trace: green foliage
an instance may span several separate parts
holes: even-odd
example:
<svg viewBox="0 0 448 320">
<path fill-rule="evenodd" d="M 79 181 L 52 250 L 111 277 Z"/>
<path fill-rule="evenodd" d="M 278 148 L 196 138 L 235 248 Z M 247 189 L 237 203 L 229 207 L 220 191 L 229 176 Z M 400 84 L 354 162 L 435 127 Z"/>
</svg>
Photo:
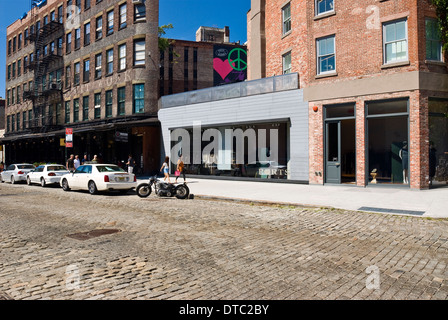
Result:
<svg viewBox="0 0 448 320">
<path fill-rule="evenodd" d="M 162 37 L 166 34 L 166 30 L 171 29 L 173 29 L 173 25 L 171 24 L 166 24 L 168 25 L 163 25 L 158 27 L 158 42 L 159 50 L 162 51 L 166 51 L 173 42 L 173 40 L 168 39 L 164 37 Z"/>
<path fill-rule="evenodd" d="M 436 12 L 438 17 L 439 24 L 441 35 L 441 39 L 443 43 L 443 48 L 445 52 L 448 52 L 448 0 L 431 0 L 433 4 L 436 8 Z"/>
</svg>

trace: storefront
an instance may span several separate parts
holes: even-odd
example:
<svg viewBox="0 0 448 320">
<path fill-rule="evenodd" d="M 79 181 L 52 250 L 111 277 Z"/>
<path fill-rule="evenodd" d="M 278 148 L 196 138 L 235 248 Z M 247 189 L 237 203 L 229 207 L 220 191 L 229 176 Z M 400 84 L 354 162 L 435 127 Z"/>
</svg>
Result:
<svg viewBox="0 0 448 320">
<path fill-rule="evenodd" d="M 308 183 L 308 103 L 303 100 L 303 92 L 298 87 L 298 74 L 285 75 L 189 92 L 162 97 L 160 110 L 158 115 L 161 123 L 163 140 L 162 161 L 166 155 L 171 157 L 171 169 L 174 173 L 176 161 L 181 154 L 186 166 L 186 174 L 219 177 L 231 177 L 235 179 L 286 180 Z"/>
</svg>

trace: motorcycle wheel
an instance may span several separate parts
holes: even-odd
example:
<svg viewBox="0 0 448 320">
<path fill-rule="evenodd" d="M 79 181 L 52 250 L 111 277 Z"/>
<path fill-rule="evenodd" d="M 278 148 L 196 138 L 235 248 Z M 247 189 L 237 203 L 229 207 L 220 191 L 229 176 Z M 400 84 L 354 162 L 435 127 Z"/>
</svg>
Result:
<svg viewBox="0 0 448 320">
<path fill-rule="evenodd" d="M 176 194 L 175 195 L 177 199 L 184 199 L 188 198 L 189 194 L 189 188 L 185 185 L 178 185 L 175 190 Z"/>
<path fill-rule="evenodd" d="M 147 197 L 151 194 L 152 190 L 150 185 L 146 183 L 144 183 L 139 185 L 138 184 L 136 191 L 137 195 L 142 198 L 146 198 Z"/>
</svg>

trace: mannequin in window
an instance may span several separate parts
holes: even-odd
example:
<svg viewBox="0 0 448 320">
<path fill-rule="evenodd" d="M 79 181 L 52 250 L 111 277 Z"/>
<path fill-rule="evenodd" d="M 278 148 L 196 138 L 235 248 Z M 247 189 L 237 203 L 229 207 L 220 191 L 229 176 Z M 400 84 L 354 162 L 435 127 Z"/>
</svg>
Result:
<svg viewBox="0 0 448 320">
<path fill-rule="evenodd" d="M 405 141 L 404 140 L 402 149 L 400 149 L 399 154 L 399 155 L 402 161 L 403 173 L 403 182 L 404 184 L 408 184 L 409 183 L 408 176 L 408 172 L 409 158 L 407 141 Z"/>
</svg>

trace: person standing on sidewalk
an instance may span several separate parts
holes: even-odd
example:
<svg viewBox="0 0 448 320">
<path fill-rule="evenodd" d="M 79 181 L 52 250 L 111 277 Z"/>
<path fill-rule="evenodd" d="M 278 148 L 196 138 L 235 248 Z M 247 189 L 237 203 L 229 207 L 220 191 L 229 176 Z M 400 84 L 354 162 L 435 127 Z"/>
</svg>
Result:
<svg viewBox="0 0 448 320">
<path fill-rule="evenodd" d="M 75 155 L 71 154 L 69 159 L 67 160 L 66 167 L 68 171 L 73 172 L 75 171 L 74 160 L 74 156 Z"/>
<path fill-rule="evenodd" d="M 131 174 L 133 173 L 135 165 L 135 161 L 132 156 L 133 155 L 129 154 L 128 162 L 126 164 L 128 167 L 128 173 Z"/>
</svg>

